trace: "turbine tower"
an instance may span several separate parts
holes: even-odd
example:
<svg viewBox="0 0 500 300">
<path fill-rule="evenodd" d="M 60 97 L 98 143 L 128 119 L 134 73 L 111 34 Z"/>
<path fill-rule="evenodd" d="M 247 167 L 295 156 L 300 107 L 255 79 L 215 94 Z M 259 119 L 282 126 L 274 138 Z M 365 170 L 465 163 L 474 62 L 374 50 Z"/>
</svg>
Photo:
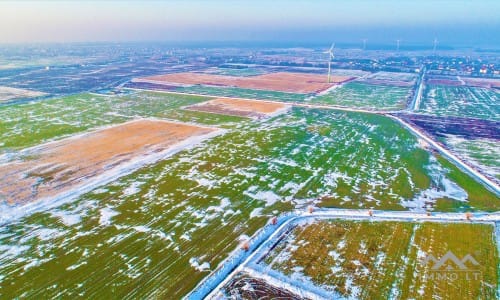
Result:
<svg viewBox="0 0 500 300">
<path fill-rule="evenodd" d="M 363 43 L 363 50 L 366 50 L 366 45 L 367 39 L 362 39 Z"/>
<path fill-rule="evenodd" d="M 330 49 L 324 52 L 325 54 L 329 54 L 328 63 L 328 72 L 327 83 L 330 83 L 331 81 L 331 62 L 334 58 L 334 54 L 333 50 L 335 46 L 335 42 L 334 44 L 333 42 L 330 48 Z"/>
<path fill-rule="evenodd" d="M 402 40 L 398 39 L 395 41 L 397 42 L 397 46 L 396 50 L 399 51 L 400 47 L 400 41 Z"/>
<path fill-rule="evenodd" d="M 433 53 L 435 54 L 438 42 L 437 38 L 435 38 L 433 42 Z"/>
</svg>

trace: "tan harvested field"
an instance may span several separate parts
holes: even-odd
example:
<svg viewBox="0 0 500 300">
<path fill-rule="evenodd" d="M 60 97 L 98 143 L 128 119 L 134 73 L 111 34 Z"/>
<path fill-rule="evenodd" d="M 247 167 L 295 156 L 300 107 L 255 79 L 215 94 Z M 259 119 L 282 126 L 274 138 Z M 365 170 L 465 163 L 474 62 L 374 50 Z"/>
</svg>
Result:
<svg viewBox="0 0 500 300">
<path fill-rule="evenodd" d="M 461 79 L 466 83 L 466 85 L 488 88 L 500 88 L 500 79 L 486 78 L 465 78 L 465 77 Z"/>
<path fill-rule="evenodd" d="M 28 90 L 24 89 L 14 88 L 10 87 L 0 86 L 0 102 L 5 101 L 12 100 L 18 98 L 26 98 L 37 97 L 46 95 L 45 93 L 41 92 Z"/>
<path fill-rule="evenodd" d="M 262 118 L 274 115 L 284 111 L 289 107 L 285 104 L 263 101 L 257 101 L 240 99 L 226 98 L 219 98 L 189 106 L 184 109 L 207 112 L 228 115 L 240 116 L 254 118 Z"/>
<path fill-rule="evenodd" d="M 251 89 L 277 91 L 295 93 L 314 93 L 322 91 L 336 84 L 352 79 L 354 77 L 346 76 L 332 76 L 330 84 L 326 82 L 326 75 L 302 73 L 280 72 L 246 77 L 193 73 L 186 72 L 184 73 L 178 73 L 154 76 L 138 79 L 138 81 L 158 83 L 163 84 L 194 85 L 198 84 L 207 85 L 246 88 Z"/>
<path fill-rule="evenodd" d="M 4 198 L 8 203 L 24 203 L 59 194 L 77 187 L 86 180 L 125 165 L 135 159 L 147 158 L 148 156 L 168 149 L 175 144 L 194 136 L 199 136 L 211 133 L 216 129 L 159 120 L 136 120 L 112 127 L 103 129 L 86 134 L 46 144 L 29 150 L 23 158 L 0 166 L 0 197 Z"/>
</svg>

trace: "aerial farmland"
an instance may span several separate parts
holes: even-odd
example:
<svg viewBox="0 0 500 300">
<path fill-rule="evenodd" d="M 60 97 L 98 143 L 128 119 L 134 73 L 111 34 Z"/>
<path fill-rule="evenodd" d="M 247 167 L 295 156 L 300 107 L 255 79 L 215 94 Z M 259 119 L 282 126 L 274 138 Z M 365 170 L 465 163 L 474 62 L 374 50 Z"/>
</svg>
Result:
<svg viewBox="0 0 500 300">
<path fill-rule="evenodd" d="M 273 65 L 275 59 L 315 59 L 323 54 L 322 50 L 289 49 L 283 54 L 256 56 L 270 61 L 232 64 L 200 61 L 200 49 L 169 49 L 168 59 L 153 59 L 151 53 L 137 48 L 131 61 L 121 59 L 89 61 L 72 57 L 82 65 L 64 68 L 66 58 L 56 61 L 60 79 L 69 83 L 41 88 L 40 72 L 55 72 L 34 62 L 32 77 L 33 91 L 18 83 L 27 74 L 3 76 L 0 80 L 6 94 L 0 104 L 0 298 L 85 298 L 252 299 L 280 297 L 295 299 L 415 299 L 442 298 L 493 299 L 498 293 L 500 199 L 499 195 L 498 128 L 498 93 L 493 83 L 464 78 L 461 87 L 433 81 L 420 72 L 390 68 L 377 70 Z M 452 282 L 436 279 L 443 256 L 464 267 L 466 276 Z M 227 60 L 247 57 L 255 50 L 208 49 L 212 57 L 222 56 Z M 100 78 L 87 86 L 72 83 L 82 69 Z"/>
</svg>

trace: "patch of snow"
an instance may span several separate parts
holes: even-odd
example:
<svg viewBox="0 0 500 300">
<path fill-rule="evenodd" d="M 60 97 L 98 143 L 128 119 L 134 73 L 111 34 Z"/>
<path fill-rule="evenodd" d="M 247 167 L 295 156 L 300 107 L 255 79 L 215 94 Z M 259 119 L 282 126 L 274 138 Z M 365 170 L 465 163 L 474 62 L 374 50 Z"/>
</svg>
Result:
<svg viewBox="0 0 500 300">
<path fill-rule="evenodd" d="M 59 218 L 63 224 L 67 226 L 71 226 L 81 222 L 81 218 L 80 215 L 74 214 L 72 214 L 66 211 L 59 210 L 50 211 L 52 212 L 50 213 L 55 217 Z"/>
<path fill-rule="evenodd" d="M 30 247 L 26 245 L 21 245 L 23 246 L 17 245 L 1 245 L 0 243 L 0 260 L 4 260 L 6 258 L 13 258 L 19 256 L 26 251 L 30 249 Z"/>
<path fill-rule="evenodd" d="M 190 265 L 198 271 L 201 272 L 206 271 L 210 271 L 210 265 L 208 262 L 204 262 L 200 264 L 198 258 L 192 257 L 194 258 L 190 258 L 189 261 Z"/>
<path fill-rule="evenodd" d="M 56 238 L 61 236 L 65 233 L 56 229 L 46 228 L 40 228 L 33 232 L 33 234 L 39 238 L 39 239 L 44 241 Z"/>
<path fill-rule="evenodd" d="M 151 231 L 151 228 L 150 228 L 146 226 L 140 225 L 141 226 L 137 226 L 131 227 L 135 230 L 139 232 L 147 232 Z"/>
<path fill-rule="evenodd" d="M 250 214 L 250 218 L 261 216 L 261 211 L 262 213 L 263 208 L 255 208 Z"/>
<path fill-rule="evenodd" d="M 101 226 L 107 226 L 111 224 L 111 218 L 119 214 L 119 213 L 109 207 L 105 207 L 100 210 L 100 214 L 99 223 Z"/>
<path fill-rule="evenodd" d="M 191 239 L 190 235 L 189 235 L 186 233 L 184 233 L 180 238 L 187 241 L 190 241 Z"/>
<path fill-rule="evenodd" d="M 129 187 L 123 190 L 123 194 L 126 196 L 128 196 L 136 194 L 142 189 L 138 188 L 144 183 L 142 182 L 133 182 Z"/>
<path fill-rule="evenodd" d="M 272 191 L 258 191 L 257 193 L 253 194 L 245 190 L 244 194 L 256 200 L 266 201 L 266 206 L 274 205 L 273 204 L 280 200 L 280 197 L 277 195 Z"/>
</svg>

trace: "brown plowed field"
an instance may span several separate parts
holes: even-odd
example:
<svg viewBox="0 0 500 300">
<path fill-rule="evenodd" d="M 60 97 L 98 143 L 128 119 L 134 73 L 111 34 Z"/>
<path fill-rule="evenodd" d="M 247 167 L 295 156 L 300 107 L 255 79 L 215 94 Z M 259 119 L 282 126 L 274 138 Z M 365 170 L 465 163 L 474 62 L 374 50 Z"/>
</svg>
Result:
<svg viewBox="0 0 500 300">
<path fill-rule="evenodd" d="M 464 77 L 462 78 L 466 85 L 479 87 L 490 88 L 500 88 L 500 79 L 482 78 L 468 78 Z"/>
<path fill-rule="evenodd" d="M 135 158 L 143 158 L 150 154 L 162 151 L 177 143 L 190 137 L 208 134 L 216 129 L 156 120 L 137 120 L 96 131 L 77 137 L 46 144 L 36 148 L 27 155 L 24 159 L 0 165 L 0 195 L 9 203 L 24 203 L 66 192 L 84 182 L 84 180 L 111 170 L 128 162 Z"/>
<path fill-rule="evenodd" d="M 459 86 L 463 83 L 457 80 L 441 79 L 428 79 L 427 81 L 426 79 L 426 84 L 433 85 L 444 85 L 455 86 Z"/>
<path fill-rule="evenodd" d="M 262 118 L 284 111 L 288 106 L 284 104 L 262 101 L 256 101 L 240 99 L 220 98 L 207 101 L 202 103 L 189 106 L 184 109 L 197 111 L 201 111 L 220 114 L 240 116 L 254 118 Z"/>
<path fill-rule="evenodd" d="M 187 73 L 180 73 L 161 75 L 148 77 L 137 80 L 138 81 L 169 84 L 188 85 L 194 85 L 199 84 L 216 86 L 237 87 L 251 89 L 276 91 L 296 93 L 314 93 L 322 91 L 336 84 L 352 79 L 352 77 L 346 76 L 332 76 L 330 84 L 326 82 L 328 76 L 317 74 L 284 72 L 272 73 L 247 77 L 219 75 L 185 72 Z"/>
</svg>

